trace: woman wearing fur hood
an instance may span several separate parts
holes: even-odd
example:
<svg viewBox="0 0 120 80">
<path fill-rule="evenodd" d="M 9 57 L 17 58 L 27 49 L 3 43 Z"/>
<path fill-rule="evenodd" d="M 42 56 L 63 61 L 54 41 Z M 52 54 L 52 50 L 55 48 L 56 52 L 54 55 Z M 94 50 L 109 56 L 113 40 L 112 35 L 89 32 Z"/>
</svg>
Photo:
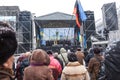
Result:
<svg viewBox="0 0 120 80">
<path fill-rule="evenodd" d="M 37 49 L 33 51 L 32 54 L 31 58 L 30 59 L 30 66 L 26 67 L 24 71 L 24 79 L 22 80 L 54 80 L 53 75 L 52 77 L 52 72 L 48 67 L 48 66 L 50 62 L 49 56 L 47 54 L 44 50 L 40 49 Z"/>
</svg>

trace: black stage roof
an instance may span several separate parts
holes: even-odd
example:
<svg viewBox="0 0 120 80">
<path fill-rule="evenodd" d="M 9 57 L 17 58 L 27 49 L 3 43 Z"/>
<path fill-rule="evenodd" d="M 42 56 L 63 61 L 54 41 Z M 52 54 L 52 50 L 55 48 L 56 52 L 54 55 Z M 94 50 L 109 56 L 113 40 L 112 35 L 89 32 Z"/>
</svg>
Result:
<svg viewBox="0 0 120 80">
<path fill-rule="evenodd" d="M 68 14 L 59 12 L 56 12 L 42 16 L 37 17 L 35 18 L 35 22 L 36 26 L 44 28 L 53 28 L 60 27 L 58 28 L 63 27 L 71 27 L 75 26 L 76 22 L 75 24 L 75 16 L 73 15 Z"/>
</svg>

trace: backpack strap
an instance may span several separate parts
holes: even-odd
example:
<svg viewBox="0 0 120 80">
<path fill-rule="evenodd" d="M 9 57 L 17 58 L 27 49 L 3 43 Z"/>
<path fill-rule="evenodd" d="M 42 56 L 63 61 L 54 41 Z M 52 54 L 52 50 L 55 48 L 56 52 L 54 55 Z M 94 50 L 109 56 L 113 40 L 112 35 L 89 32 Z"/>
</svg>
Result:
<svg viewBox="0 0 120 80">
<path fill-rule="evenodd" d="M 104 61 L 99 59 L 100 58 L 95 57 L 98 62 L 99 60 L 100 65 L 98 74 L 97 78 L 99 79 L 96 80 L 105 80 L 106 76 L 104 73 L 104 71 L 105 71 L 103 66 L 104 66 L 102 61 Z M 100 76 L 99 77 L 99 75 L 100 75 Z"/>
<path fill-rule="evenodd" d="M 64 55 L 63 57 L 62 53 L 60 53 L 64 62 L 65 62 L 65 67 L 67 64 L 67 62 L 65 60 Z"/>
</svg>

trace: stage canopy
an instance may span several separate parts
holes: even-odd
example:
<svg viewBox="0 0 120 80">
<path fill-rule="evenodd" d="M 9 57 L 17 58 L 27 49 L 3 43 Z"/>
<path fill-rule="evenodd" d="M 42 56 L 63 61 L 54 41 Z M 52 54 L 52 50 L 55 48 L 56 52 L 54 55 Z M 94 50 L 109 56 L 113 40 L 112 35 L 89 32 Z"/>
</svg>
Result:
<svg viewBox="0 0 120 80">
<path fill-rule="evenodd" d="M 73 15 L 68 14 L 59 12 L 55 12 L 53 13 L 41 16 L 35 18 L 35 23 L 37 27 L 44 28 L 56 28 L 69 27 L 74 27 L 76 23 L 75 22 L 75 16 Z"/>
<path fill-rule="evenodd" d="M 74 40 L 74 28 L 76 24 L 75 20 L 75 16 L 73 15 L 68 14 L 59 12 L 55 12 L 53 13 L 52 13 L 45 15 L 37 17 L 35 19 L 36 35 L 37 41 L 38 46 L 40 46 L 44 44 L 45 45 L 47 45 L 48 42 L 52 44 L 50 45 L 54 45 L 54 42 L 57 41 L 59 45 L 60 44 L 64 44 L 62 43 L 66 41 Z"/>
</svg>

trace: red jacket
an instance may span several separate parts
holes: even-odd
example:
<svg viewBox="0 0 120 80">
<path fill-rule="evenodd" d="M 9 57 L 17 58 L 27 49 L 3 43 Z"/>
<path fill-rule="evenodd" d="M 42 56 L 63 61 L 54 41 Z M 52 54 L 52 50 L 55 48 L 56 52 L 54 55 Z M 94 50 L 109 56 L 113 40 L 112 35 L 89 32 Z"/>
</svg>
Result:
<svg viewBox="0 0 120 80">
<path fill-rule="evenodd" d="M 53 71 L 53 75 L 55 79 L 56 80 L 57 80 L 58 76 L 60 75 L 62 71 L 62 67 L 57 59 L 54 58 L 54 56 L 50 55 L 50 61 L 49 68 Z"/>
</svg>

